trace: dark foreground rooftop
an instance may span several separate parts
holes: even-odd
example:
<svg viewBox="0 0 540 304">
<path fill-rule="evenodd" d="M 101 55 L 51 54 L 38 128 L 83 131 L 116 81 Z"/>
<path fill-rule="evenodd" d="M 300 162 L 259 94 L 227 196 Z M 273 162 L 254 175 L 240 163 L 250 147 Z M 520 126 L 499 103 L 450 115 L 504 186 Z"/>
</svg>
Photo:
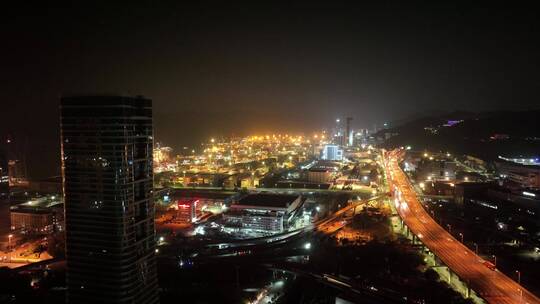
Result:
<svg viewBox="0 0 540 304">
<path fill-rule="evenodd" d="M 260 206 L 263 207 L 286 208 L 296 200 L 299 196 L 294 195 L 270 194 L 258 193 L 260 194 L 250 194 L 246 196 L 239 200 L 238 205 Z"/>
</svg>

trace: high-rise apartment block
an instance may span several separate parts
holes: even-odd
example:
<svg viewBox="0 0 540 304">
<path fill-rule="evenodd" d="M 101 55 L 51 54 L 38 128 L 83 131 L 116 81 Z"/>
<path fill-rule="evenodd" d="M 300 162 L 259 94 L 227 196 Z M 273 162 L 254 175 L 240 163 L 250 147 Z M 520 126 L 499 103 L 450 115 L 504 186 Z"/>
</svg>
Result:
<svg viewBox="0 0 540 304">
<path fill-rule="evenodd" d="M 158 303 L 158 293 L 155 252 L 154 203 L 152 198 L 153 186 L 152 157 L 153 148 L 152 105 L 151 100 L 141 97 L 103 96 L 86 96 L 82 97 L 66 97 L 61 99 L 61 136 L 63 183 L 65 200 L 67 277 L 67 303 Z"/>
</svg>

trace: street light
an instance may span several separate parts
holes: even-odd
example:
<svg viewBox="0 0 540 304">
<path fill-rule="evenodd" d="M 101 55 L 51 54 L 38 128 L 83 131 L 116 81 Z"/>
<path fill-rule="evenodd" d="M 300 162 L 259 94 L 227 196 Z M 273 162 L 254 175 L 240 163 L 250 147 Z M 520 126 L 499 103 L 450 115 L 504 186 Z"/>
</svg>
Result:
<svg viewBox="0 0 540 304">
<path fill-rule="evenodd" d="M 497 257 L 494 255 L 491 256 L 494 258 L 494 265 L 496 268 L 497 264 Z"/>
<path fill-rule="evenodd" d="M 463 233 L 459 233 L 459 234 L 461 238 L 461 242 L 464 243 L 464 237 Z"/>
<path fill-rule="evenodd" d="M 449 224 L 447 224 L 447 227 L 450 234 L 451 232 L 451 225 Z"/>
<path fill-rule="evenodd" d="M 518 270 L 514 271 L 517 273 L 518 277 L 518 284 L 521 284 L 521 272 Z"/>
<path fill-rule="evenodd" d="M 473 243 L 473 244 L 475 247 L 475 252 L 477 256 L 478 254 L 478 244 L 477 243 Z"/>
</svg>

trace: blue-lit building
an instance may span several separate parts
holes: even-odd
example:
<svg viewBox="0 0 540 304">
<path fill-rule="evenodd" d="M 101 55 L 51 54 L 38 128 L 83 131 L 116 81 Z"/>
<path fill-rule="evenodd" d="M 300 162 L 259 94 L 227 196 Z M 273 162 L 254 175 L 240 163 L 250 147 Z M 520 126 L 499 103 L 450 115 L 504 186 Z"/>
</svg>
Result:
<svg viewBox="0 0 540 304">
<path fill-rule="evenodd" d="M 337 145 L 325 145 L 322 150 L 321 153 L 321 159 L 326 160 L 336 161 L 340 161 L 343 160 L 343 150 Z"/>
</svg>

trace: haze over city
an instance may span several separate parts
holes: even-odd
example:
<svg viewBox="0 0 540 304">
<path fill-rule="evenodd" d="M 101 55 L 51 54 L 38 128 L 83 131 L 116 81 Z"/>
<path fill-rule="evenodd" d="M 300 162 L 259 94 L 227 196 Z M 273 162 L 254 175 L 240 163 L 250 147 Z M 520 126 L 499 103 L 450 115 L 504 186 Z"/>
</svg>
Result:
<svg viewBox="0 0 540 304">
<path fill-rule="evenodd" d="M 504 3 L 485 6 L 466 3 L 434 3 L 419 7 L 404 3 L 364 3 L 352 6 L 349 2 L 278 4 L 262 3 L 178 4 L 144 1 L 132 6 L 119 3 L 89 3 L 67 7 L 34 6 L 22 4 L 4 12 L 5 25 L 1 30 L 7 42 L 1 51 L 3 76 L 2 103 L 10 112 L 0 123 L 0 128 L 20 141 L 31 139 L 27 150 L 40 150 L 49 161 L 58 163 L 52 143 L 58 136 L 58 98 L 65 95 L 87 93 L 111 93 L 150 96 L 154 101 L 155 131 L 158 137 L 176 148 L 195 145 L 212 136 L 277 131 L 304 132 L 331 124 L 337 116 L 355 116 L 355 126 L 364 128 L 383 123 L 445 111 L 525 110 L 537 107 L 538 25 L 536 11 Z M 29 173 L 40 178 L 58 171 L 50 166 L 43 167 L 31 158 L 36 168 Z"/>
</svg>

